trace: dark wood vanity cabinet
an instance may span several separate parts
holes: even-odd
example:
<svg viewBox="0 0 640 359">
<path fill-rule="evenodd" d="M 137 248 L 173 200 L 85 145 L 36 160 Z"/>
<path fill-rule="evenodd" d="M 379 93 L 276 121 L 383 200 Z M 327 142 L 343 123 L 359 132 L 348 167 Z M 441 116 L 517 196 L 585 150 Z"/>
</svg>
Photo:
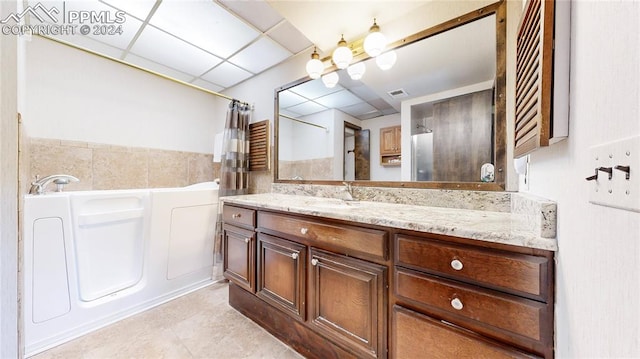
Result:
<svg viewBox="0 0 640 359">
<path fill-rule="evenodd" d="M 309 273 L 310 326 L 323 335 L 354 350 L 362 358 L 368 357 L 375 358 L 386 355 L 386 283 L 387 267 L 385 266 L 312 248 L 311 253 L 311 267 Z"/>
<path fill-rule="evenodd" d="M 255 225 L 255 211 L 243 208 L 231 206 L 225 206 L 223 214 L 223 246 L 224 250 L 223 267 L 223 276 L 237 285 L 251 292 L 255 292 L 255 267 L 256 237 L 254 229 Z"/>
<path fill-rule="evenodd" d="M 230 304 L 235 308 L 264 327 L 308 358 L 387 358 L 388 316 L 389 237 L 386 231 L 286 214 L 257 210 L 256 217 L 257 254 L 255 260 L 256 287 L 254 291 L 229 268 L 245 268 L 245 258 L 235 254 L 242 251 L 232 245 L 225 248 L 225 276 L 234 284 L 230 286 Z M 234 211 L 234 207 L 225 205 L 224 211 Z"/>
<path fill-rule="evenodd" d="M 398 234 L 395 239 L 393 289 L 396 300 L 392 315 L 392 358 L 411 358 L 413 352 L 429 351 L 436 358 L 467 357 L 467 353 L 478 353 L 470 357 L 505 358 L 553 358 L 553 252 L 516 247 L 494 245 L 490 248 L 441 240 L 434 236 L 414 236 Z M 405 342 L 411 336 L 415 341 L 414 348 L 406 347 Z"/>
<path fill-rule="evenodd" d="M 274 306 L 279 308 L 302 322 L 306 319 L 306 269 L 307 253 L 306 246 L 290 241 L 264 234 L 259 232 L 258 237 L 257 278 L 257 296 Z"/>
<path fill-rule="evenodd" d="M 225 261 L 225 275 L 232 283 L 229 288 L 229 304 L 308 358 L 553 358 L 553 305 L 554 301 L 553 252 L 445 236 L 414 232 L 258 209 L 240 208 L 250 212 L 241 212 L 234 206 L 225 205 Z"/>
</svg>

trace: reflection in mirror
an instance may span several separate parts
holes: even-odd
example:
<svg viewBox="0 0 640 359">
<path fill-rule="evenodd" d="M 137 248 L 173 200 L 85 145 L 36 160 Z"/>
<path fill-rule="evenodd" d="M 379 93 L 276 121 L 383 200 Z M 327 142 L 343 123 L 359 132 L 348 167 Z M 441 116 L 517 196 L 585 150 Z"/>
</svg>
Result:
<svg viewBox="0 0 640 359">
<path fill-rule="evenodd" d="M 468 93 L 458 96 L 411 105 L 409 110 L 411 134 L 411 180 L 418 181 L 474 182 L 483 180 L 481 173 L 482 166 L 488 163 L 492 164 L 493 154 L 493 88 L 486 90 Z"/>
<path fill-rule="evenodd" d="M 492 181 L 495 177 L 486 175 L 487 168 L 504 168 L 496 153 L 504 149 L 505 138 L 497 123 L 504 120 L 504 101 L 496 101 L 497 87 L 505 73 L 497 74 L 497 62 L 501 57 L 497 52 L 497 17 L 494 12 L 460 26 L 449 22 L 450 29 L 397 48 L 397 62 L 391 70 L 384 71 L 377 67 L 374 59 L 365 59 L 366 72 L 360 80 L 351 80 L 346 70 L 337 71 L 340 79 L 336 87 L 328 88 L 320 79 L 298 83 L 278 91 L 276 107 L 279 111 L 278 124 L 277 180 L 331 181 L 356 180 L 448 183 Z M 366 143 L 358 146 L 358 133 L 367 131 Z"/>
<path fill-rule="evenodd" d="M 344 180 L 349 181 L 355 180 L 355 133 L 356 129 L 348 126 L 348 123 L 345 123 L 344 132 L 344 147 L 345 151 L 343 155 L 344 157 Z"/>
</svg>

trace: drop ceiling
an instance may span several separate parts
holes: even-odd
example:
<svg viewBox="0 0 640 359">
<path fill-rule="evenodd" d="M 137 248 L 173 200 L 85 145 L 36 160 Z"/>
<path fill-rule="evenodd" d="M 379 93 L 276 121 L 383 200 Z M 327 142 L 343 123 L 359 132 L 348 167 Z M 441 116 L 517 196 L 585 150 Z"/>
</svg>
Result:
<svg viewBox="0 0 640 359">
<path fill-rule="evenodd" d="M 384 23 L 391 22 L 413 11 L 417 11 L 429 1 L 280 1 L 198 0 L 111 0 L 43 1 L 25 0 L 26 4 L 32 6 L 41 3 L 48 8 L 55 7 L 65 13 L 76 11 L 115 14 L 118 10 L 125 13 L 121 34 L 111 35 L 80 34 L 51 36 L 67 42 L 215 92 L 220 93 L 300 54 L 309 55 L 314 45 L 323 56 L 330 54 L 342 33 L 349 42 L 364 37 L 375 16 L 384 30 Z M 369 64 L 364 78 L 359 81 L 350 80 L 345 70 L 338 71 L 342 80 L 334 89 L 328 89 L 316 80 L 283 96 L 282 103 L 288 103 L 284 112 L 292 116 L 303 116 L 331 108 L 335 108 L 362 120 L 398 112 L 401 99 L 391 97 L 388 92 L 402 88 L 414 96 L 425 91 L 438 90 L 438 82 L 456 82 L 454 77 L 443 79 L 443 61 L 428 60 L 433 53 L 444 52 L 440 46 L 449 47 L 460 42 L 456 39 L 447 39 L 428 49 L 409 51 L 410 47 L 402 48 L 395 71 L 384 73 Z M 468 51 L 444 62 L 458 66 L 447 71 L 456 74 L 482 68 L 481 78 L 492 77 L 496 69 L 480 65 Z M 458 45 L 458 49 L 470 48 L 476 54 L 486 50 L 496 50 L 494 43 L 480 48 Z M 418 69 L 418 76 L 407 69 Z"/>
<path fill-rule="evenodd" d="M 109 13 L 114 18 L 117 11 L 125 11 L 121 34 L 89 34 L 85 36 L 79 33 L 50 36 L 81 47 L 217 92 L 238 84 L 312 47 L 312 43 L 288 21 L 265 1 L 194 0 L 183 1 L 175 0 L 150 1 L 112 0 L 84 0 L 80 1 L 29 1 L 28 5 L 34 6 L 40 2 L 48 9 L 54 7 L 60 10 L 60 15 L 75 11 Z"/>
</svg>

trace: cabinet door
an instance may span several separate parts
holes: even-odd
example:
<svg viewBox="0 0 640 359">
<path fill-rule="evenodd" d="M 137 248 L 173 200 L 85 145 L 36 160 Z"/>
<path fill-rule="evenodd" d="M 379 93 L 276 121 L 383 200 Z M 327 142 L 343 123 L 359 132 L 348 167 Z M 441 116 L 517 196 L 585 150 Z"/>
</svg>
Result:
<svg viewBox="0 0 640 359">
<path fill-rule="evenodd" d="M 305 307 L 306 283 L 305 277 L 306 257 L 306 247 L 296 243 L 264 234 L 258 234 L 257 283 L 257 294 L 260 298 L 291 315 L 303 321 L 306 319 Z"/>
<path fill-rule="evenodd" d="M 224 277 L 241 287 L 251 292 L 255 292 L 255 232 L 239 228 L 233 226 L 225 225 L 223 229 L 223 236 L 224 258 L 223 263 Z"/>
<path fill-rule="evenodd" d="M 312 248 L 310 253 L 309 288 L 310 324 L 315 330 L 355 353 L 359 357 L 386 357 L 386 301 L 386 267 L 354 258 L 338 255 Z"/>
<path fill-rule="evenodd" d="M 397 131 L 397 126 L 392 127 L 384 128 L 380 128 L 380 154 L 396 154 L 400 152 L 399 146 L 398 135 L 399 131 Z"/>
<path fill-rule="evenodd" d="M 489 359 L 538 358 L 537 356 L 520 351 L 516 349 L 482 337 L 466 330 L 398 306 L 394 306 L 392 320 L 392 350 L 391 357 L 401 359 L 419 359 L 427 357 L 437 359 L 462 358 L 485 358 Z"/>
</svg>

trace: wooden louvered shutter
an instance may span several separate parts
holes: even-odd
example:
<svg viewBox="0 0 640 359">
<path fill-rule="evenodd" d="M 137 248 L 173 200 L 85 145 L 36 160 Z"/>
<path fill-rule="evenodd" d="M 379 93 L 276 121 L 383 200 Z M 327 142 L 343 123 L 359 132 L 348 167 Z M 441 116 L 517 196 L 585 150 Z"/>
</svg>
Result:
<svg viewBox="0 0 640 359">
<path fill-rule="evenodd" d="M 529 153 L 542 146 L 549 146 L 549 140 L 552 136 L 552 120 L 553 72 L 554 0 L 528 0 L 523 17 L 519 25 L 517 41 L 516 72 L 515 149 L 514 153 L 515 157 L 520 157 Z"/>
<path fill-rule="evenodd" d="M 264 120 L 249 125 L 249 171 L 267 171 L 270 167 L 270 130 L 269 120 Z"/>
</svg>

